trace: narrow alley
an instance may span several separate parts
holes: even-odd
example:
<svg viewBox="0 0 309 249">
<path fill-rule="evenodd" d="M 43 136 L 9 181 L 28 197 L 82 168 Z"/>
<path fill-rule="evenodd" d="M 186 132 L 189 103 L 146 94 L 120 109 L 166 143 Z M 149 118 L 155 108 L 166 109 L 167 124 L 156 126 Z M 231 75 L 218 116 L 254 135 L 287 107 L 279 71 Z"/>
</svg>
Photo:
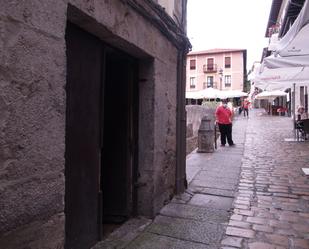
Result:
<svg viewBox="0 0 309 249">
<path fill-rule="evenodd" d="M 0 68 L 0 249 L 289 249 L 309 249 L 309 28 L 309 0 L 220 0 L 216 1 L 194 0 L 68 0 L 61 1 L 15 0 L 0 1 L 1 60 Z"/>
<path fill-rule="evenodd" d="M 130 234 L 126 241 L 124 229 L 112 235 L 109 239 L 98 245 L 94 248 L 159 249 L 213 249 L 220 248 L 224 249 L 241 248 L 260 249 L 309 248 L 309 191 L 308 178 L 302 174 L 301 168 L 308 166 L 309 160 L 308 142 L 285 142 L 284 139 L 293 137 L 292 121 L 289 117 L 269 116 L 260 109 L 251 110 L 249 119 L 242 116 L 236 116 L 233 128 L 233 138 L 237 147 L 220 147 L 212 154 L 206 154 L 193 152 L 187 158 L 187 176 L 189 183 L 189 188 L 183 195 L 175 197 L 172 202 L 164 207 L 152 223 L 148 220 L 138 221 L 139 231 Z M 128 241 L 135 236 L 134 241 Z M 133 225 L 126 229 L 133 229 Z"/>
</svg>

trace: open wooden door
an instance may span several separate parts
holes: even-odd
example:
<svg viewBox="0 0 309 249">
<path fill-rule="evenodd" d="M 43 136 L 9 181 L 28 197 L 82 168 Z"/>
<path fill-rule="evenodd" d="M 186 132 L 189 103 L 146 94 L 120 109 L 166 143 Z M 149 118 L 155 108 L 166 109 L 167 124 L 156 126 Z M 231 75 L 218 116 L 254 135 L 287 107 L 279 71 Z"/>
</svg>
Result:
<svg viewBox="0 0 309 249">
<path fill-rule="evenodd" d="M 65 249 L 81 249 L 90 248 L 98 239 L 99 227 L 98 194 L 100 187 L 99 179 L 100 169 L 100 125 L 102 73 L 102 45 L 100 40 L 80 29 L 72 24 L 68 23 L 66 33 L 67 59 L 67 81 L 66 92 L 67 96 L 66 123 L 66 134 L 65 141 L 66 145 L 65 158 L 65 226 L 66 233 L 65 244 Z"/>
<path fill-rule="evenodd" d="M 137 155 L 138 103 L 137 60 L 123 52 L 110 47 L 94 36 L 72 24 L 68 23 L 66 33 L 67 57 L 67 85 L 66 90 L 67 98 L 66 127 L 65 180 L 65 196 L 66 234 L 65 249 L 84 249 L 89 248 L 97 242 L 102 236 L 102 229 L 115 224 L 120 224 L 130 218 L 136 209 L 136 203 L 137 195 L 134 186 L 137 176 Z"/>
</svg>

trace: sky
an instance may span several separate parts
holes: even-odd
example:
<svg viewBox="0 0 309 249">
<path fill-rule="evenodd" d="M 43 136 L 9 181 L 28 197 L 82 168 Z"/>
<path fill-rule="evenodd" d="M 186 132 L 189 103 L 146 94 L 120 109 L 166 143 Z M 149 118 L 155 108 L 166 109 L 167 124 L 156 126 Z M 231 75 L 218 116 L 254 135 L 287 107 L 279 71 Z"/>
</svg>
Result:
<svg viewBox="0 0 309 249">
<path fill-rule="evenodd" d="M 198 51 L 216 48 L 226 48 L 247 49 L 247 67 L 249 70 L 255 61 L 260 61 L 262 54 L 262 49 L 268 45 L 268 40 L 265 36 L 266 27 L 270 11 L 272 0 L 188 0 L 187 27 L 187 34 L 192 45 L 192 51 Z"/>
</svg>

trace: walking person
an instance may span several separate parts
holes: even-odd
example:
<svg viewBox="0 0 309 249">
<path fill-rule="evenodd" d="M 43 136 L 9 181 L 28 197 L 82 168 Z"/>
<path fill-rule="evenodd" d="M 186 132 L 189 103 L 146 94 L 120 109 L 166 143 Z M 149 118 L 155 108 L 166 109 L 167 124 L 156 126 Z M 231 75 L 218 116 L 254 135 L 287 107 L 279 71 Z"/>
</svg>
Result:
<svg viewBox="0 0 309 249">
<path fill-rule="evenodd" d="M 231 109 L 227 107 L 227 100 L 223 99 L 225 100 L 222 100 L 222 105 L 217 107 L 215 114 L 216 118 L 216 123 L 218 124 L 220 133 L 221 145 L 221 146 L 225 146 L 227 139 L 229 146 L 233 146 L 235 145 L 232 139 L 232 119 L 233 113 Z"/>
<path fill-rule="evenodd" d="M 243 102 L 243 106 L 242 104 L 243 109 L 244 117 L 249 116 L 249 107 L 250 103 L 248 99 L 245 99 Z"/>
</svg>

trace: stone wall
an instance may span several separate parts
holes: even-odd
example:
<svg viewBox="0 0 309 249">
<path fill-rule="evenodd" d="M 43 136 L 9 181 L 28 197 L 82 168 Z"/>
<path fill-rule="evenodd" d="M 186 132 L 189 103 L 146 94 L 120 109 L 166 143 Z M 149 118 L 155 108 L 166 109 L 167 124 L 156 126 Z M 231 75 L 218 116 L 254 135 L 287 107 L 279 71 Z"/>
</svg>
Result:
<svg viewBox="0 0 309 249">
<path fill-rule="evenodd" d="M 64 172 L 65 128 L 65 73 L 66 67 L 64 34 L 66 14 L 66 5 L 62 2 L 57 5 L 50 1 L 1 1 L 0 19 L 1 29 L 0 94 L 1 121 L 0 126 L 1 131 L 0 144 L 0 160 L 1 164 L 0 173 L 0 234 L 36 220 L 45 220 L 59 213 L 63 213 L 64 207 Z M 63 227 L 64 219 L 57 219 L 58 224 Z"/>
<path fill-rule="evenodd" d="M 201 122 L 202 116 L 203 118 L 206 114 L 212 120 L 210 124 L 214 125 L 215 117 L 215 109 L 209 108 L 205 106 L 197 105 L 188 105 L 186 106 L 187 118 L 187 125 L 190 124 L 192 124 L 193 135 L 196 136 L 197 136 L 198 130 Z"/>
<path fill-rule="evenodd" d="M 191 153 L 198 146 L 197 143 L 197 139 L 198 131 L 201 121 L 201 120 L 206 114 L 212 120 L 210 124 L 214 125 L 215 117 L 215 109 L 211 109 L 206 107 L 207 106 L 195 105 L 188 105 L 186 106 L 187 118 L 187 132 L 190 131 L 191 136 L 187 136 L 187 154 Z"/>
<path fill-rule="evenodd" d="M 197 136 L 194 136 L 193 133 L 193 128 L 192 123 L 191 123 L 187 125 L 187 129 L 186 144 L 186 155 L 190 154 L 192 151 L 196 149 L 197 145 Z"/>
<path fill-rule="evenodd" d="M 78 0 L 51 1 L 29 0 L 25 1 L 15 0 L 10 1 L 0 0 L 1 59 L 0 64 L 0 128 L 1 132 L 0 141 L 0 233 L 8 238 L 23 234 L 27 239 L 23 246 L 33 248 L 62 248 L 64 239 L 64 214 L 65 118 L 66 55 L 65 40 L 65 28 L 68 20 L 113 46 L 140 60 L 140 101 L 139 135 L 141 139 L 139 145 L 139 168 L 141 187 L 138 193 L 139 214 L 153 216 L 164 204 L 170 200 L 175 190 L 176 145 L 177 50 L 174 44 L 141 14 L 134 10 L 127 1 L 113 0 L 98 1 Z M 58 231 L 55 241 L 45 240 L 50 227 L 57 227 Z M 11 244 L 5 248 L 20 248 Z M 40 230 L 40 237 L 36 236 Z"/>
</svg>

